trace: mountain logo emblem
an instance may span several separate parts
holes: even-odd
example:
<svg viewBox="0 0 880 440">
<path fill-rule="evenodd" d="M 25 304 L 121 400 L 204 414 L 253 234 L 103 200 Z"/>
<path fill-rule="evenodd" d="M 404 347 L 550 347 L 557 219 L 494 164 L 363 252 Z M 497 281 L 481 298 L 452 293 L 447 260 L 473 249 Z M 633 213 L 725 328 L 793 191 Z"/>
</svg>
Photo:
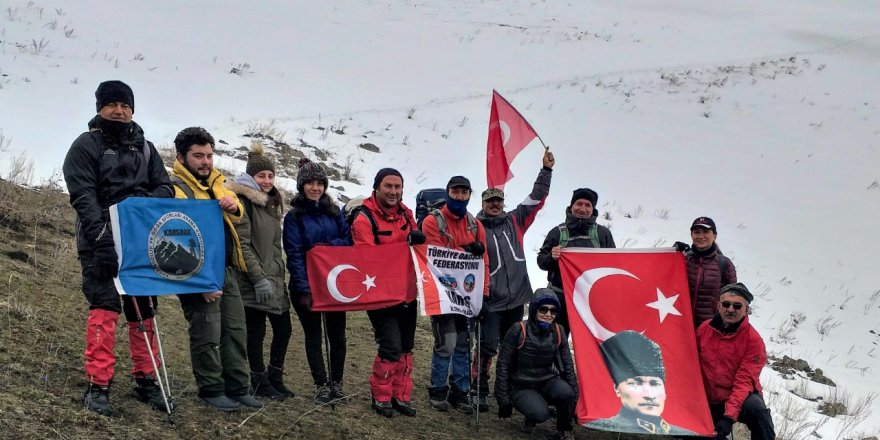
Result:
<svg viewBox="0 0 880 440">
<path fill-rule="evenodd" d="M 153 270 L 160 276 L 168 280 L 179 281 L 186 280 L 199 273 L 205 263 L 205 253 L 202 235 L 198 227 L 191 218 L 180 212 L 171 212 L 162 216 L 151 229 L 148 244 L 149 257 Z"/>
</svg>

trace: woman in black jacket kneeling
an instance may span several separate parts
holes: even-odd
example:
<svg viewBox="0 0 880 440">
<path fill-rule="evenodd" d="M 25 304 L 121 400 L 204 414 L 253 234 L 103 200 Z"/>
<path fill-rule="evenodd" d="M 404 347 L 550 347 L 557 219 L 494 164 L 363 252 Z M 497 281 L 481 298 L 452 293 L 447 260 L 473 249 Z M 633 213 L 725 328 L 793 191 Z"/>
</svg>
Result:
<svg viewBox="0 0 880 440">
<path fill-rule="evenodd" d="M 495 394 L 499 407 L 499 418 L 509 418 L 514 408 L 525 416 L 524 430 L 530 432 L 537 423 L 544 422 L 552 416 L 550 405 L 555 406 L 557 420 L 556 427 L 560 438 L 571 438 L 573 411 L 579 393 L 571 353 L 565 332 L 554 322 L 559 308 L 559 300 L 550 288 L 537 289 L 529 307 L 529 319 L 513 325 L 506 334 L 501 344 L 496 371 Z"/>
</svg>

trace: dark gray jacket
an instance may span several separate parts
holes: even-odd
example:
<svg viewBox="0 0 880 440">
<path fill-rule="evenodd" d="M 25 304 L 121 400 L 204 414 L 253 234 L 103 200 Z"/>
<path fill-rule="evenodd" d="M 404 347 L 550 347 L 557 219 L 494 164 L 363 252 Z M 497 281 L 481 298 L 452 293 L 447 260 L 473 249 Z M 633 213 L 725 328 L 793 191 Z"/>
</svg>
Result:
<svg viewBox="0 0 880 440">
<path fill-rule="evenodd" d="M 524 235 L 533 222 L 537 214 L 543 206 L 549 191 L 553 169 L 542 168 L 528 197 L 514 209 L 497 217 L 486 217 L 482 211 L 477 214 L 477 219 L 483 224 L 486 234 L 487 250 L 489 259 L 490 293 L 488 300 L 484 305 L 491 312 L 505 311 L 528 303 L 532 295 L 531 283 L 528 276 L 523 243 Z"/>
<path fill-rule="evenodd" d="M 74 141 L 65 158 L 62 169 L 72 205 L 77 214 L 77 250 L 87 252 L 98 239 L 104 240 L 111 239 L 108 207 L 129 197 L 148 197 L 171 198 L 174 194 L 171 182 L 160 156 L 152 143 L 145 141 L 143 130 L 133 121 L 129 130 L 117 138 L 106 135 L 100 129 L 102 119 L 96 115 L 88 124 L 90 131 L 82 134 Z M 149 152 L 149 164 L 146 159 L 145 145 Z"/>
</svg>

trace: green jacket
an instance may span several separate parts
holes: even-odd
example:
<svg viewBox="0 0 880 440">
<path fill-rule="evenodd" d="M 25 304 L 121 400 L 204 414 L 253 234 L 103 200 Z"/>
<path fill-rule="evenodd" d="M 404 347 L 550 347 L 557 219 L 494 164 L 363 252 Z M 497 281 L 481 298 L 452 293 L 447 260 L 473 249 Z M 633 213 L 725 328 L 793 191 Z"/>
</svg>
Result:
<svg viewBox="0 0 880 440">
<path fill-rule="evenodd" d="M 244 306 L 275 314 L 280 314 L 290 309 L 290 302 L 286 287 L 284 253 L 282 247 L 282 231 L 281 224 L 283 205 L 283 195 L 276 187 L 269 193 L 262 192 L 250 175 L 242 174 L 233 181 L 227 181 L 226 187 L 237 194 L 245 207 L 245 214 L 240 222 L 235 225 L 236 232 L 242 239 L 242 243 L 250 243 L 242 248 L 247 272 L 237 271 L 237 278 Z M 268 279 L 274 288 L 266 304 L 257 303 L 253 282 L 263 278 Z"/>
</svg>

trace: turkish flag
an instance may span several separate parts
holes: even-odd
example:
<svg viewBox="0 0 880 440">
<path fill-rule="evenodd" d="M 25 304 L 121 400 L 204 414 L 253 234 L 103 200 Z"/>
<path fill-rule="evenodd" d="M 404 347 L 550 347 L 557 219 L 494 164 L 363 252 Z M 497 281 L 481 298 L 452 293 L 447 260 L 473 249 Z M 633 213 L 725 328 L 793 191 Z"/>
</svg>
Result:
<svg viewBox="0 0 880 440">
<path fill-rule="evenodd" d="M 306 258 L 307 270 L 312 297 L 312 311 L 355 311 L 380 309 L 416 299 L 416 280 L 414 266 L 407 243 L 400 242 L 376 246 L 316 246 L 309 250 Z"/>
<path fill-rule="evenodd" d="M 679 252 L 663 249 L 565 249 L 561 255 L 560 265 L 579 381 L 580 395 L 575 413 L 580 423 L 592 428 L 623 432 L 644 433 L 654 428 L 656 434 L 679 435 L 712 435 L 714 430 L 703 385 L 696 347 L 684 258 Z M 626 389 L 618 388 L 621 380 L 635 376 L 643 377 L 629 383 L 643 385 L 644 377 L 661 377 L 651 395 L 625 395 Z M 634 425 L 628 425 L 627 418 L 635 420 L 647 408 L 654 413 L 639 418 Z M 626 412 L 627 404 L 636 410 Z M 626 344 L 614 344 L 626 340 Z"/>
<path fill-rule="evenodd" d="M 489 123 L 487 147 L 487 161 L 486 166 L 488 187 L 503 189 L 505 185 L 513 176 L 510 170 L 510 165 L 518 154 L 533 140 L 538 136 L 536 132 L 519 112 L 505 99 L 498 92 L 493 90 L 493 95 Z"/>
</svg>

